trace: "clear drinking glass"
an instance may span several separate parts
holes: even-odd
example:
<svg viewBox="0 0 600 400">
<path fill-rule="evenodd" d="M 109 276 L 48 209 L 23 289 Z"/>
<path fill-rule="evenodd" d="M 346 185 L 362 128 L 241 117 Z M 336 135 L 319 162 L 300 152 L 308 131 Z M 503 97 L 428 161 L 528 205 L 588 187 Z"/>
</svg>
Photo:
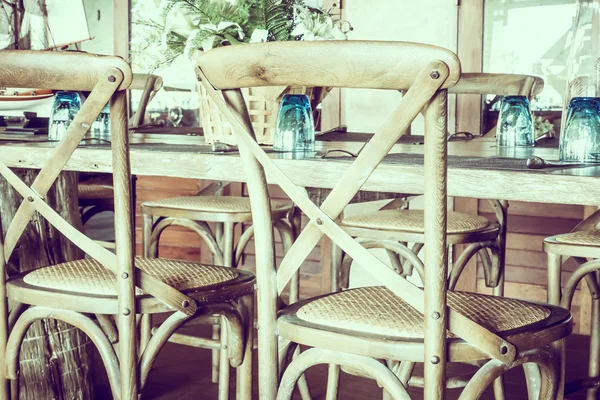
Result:
<svg viewBox="0 0 600 400">
<path fill-rule="evenodd" d="M 577 0 L 577 11 L 567 45 L 570 50 L 567 71 L 567 84 L 564 99 L 563 113 L 559 149 L 559 160 L 565 162 L 600 162 L 600 50 L 598 46 L 597 32 L 600 27 L 600 0 Z"/>
<path fill-rule="evenodd" d="M 49 120 L 48 140 L 53 141 L 60 141 L 64 136 L 70 123 L 74 118 L 81 106 L 81 100 L 79 94 L 75 92 L 70 92 L 60 91 L 56 93 Z"/>
<path fill-rule="evenodd" d="M 496 140 L 497 146 L 504 147 L 530 147 L 534 145 L 534 126 L 527 96 L 504 96 L 501 102 L 497 128 Z"/>
<path fill-rule="evenodd" d="M 564 127 L 560 137 L 559 154 L 560 161 L 569 162 L 600 162 L 600 98 L 592 97 L 573 97 L 570 102 L 566 114 Z"/>
<path fill-rule="evenodd" d="M 274 136 L 274 140 L 273 149 L 277 151 L 314 151 L 315 134 L 312 110 L 308 96 L 297 94 L 285 94 L 280 104 Z"/>
<path fill-rule="evenodd" d="M 110 116 L 110 103 L 107 103 L 102 110 L 93 124 L 90 134 L 90 139 L 95 139 L 107 141 L 111 141 Z"/>
</svg>

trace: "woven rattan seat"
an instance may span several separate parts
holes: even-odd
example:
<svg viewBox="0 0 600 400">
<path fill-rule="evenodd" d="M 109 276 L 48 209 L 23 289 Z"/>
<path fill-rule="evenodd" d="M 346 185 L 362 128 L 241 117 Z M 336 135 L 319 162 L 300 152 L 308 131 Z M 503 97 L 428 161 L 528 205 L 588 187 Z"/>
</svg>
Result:
<svg viewBox="0 0 600 400">
<path fill-rule="evenodd" d="M 595 246 L 600 246 L 600 231 L 594 230 L 588 231 L 580 231 L 557 235 L 552 238 L 557 242 L 568 244 L 578 245 Z"/>
<path fill-rule="evenodd" d="M 424 212 L 421 210 L 382 210 L 371 213 L 348 217 L 342 220 L 343 225 L 351 227 L 397 231 L 424 233 Z M 447 233 L 461 233 L 472 232 L 482 230 L 490 225 L 489 220 L 482 216 L 453 212 L 448 212 Z"/>
<path fill-rule="evenodd" d="M 111 186 L 96 184 L 78 184 L 78 195 L 80 199 L 85 199 L 108 198 L 113 198 L 114 194 L 113 188 Z"/>
<path fill-rule="evenodd" d="M 82 259 L 37 269 L 25 275 L 22 280 L 29 285 L 50 289 L 81 293 L 100 295 L 117 295 L 116 286 L 117 282 L 114 274 L 102 266 L 98 261 L 91 259 Z M 239 273 L 234 269 L 177 260 L 145 258 L 137 257 L 135 260 L 136 266 L 161 280 L 179 291 L 205 287 L 229 281 L 238 277 Z M 138 295 L 144 294 L 140 289 L 136 289 Z"/>
<path fill-rule="evenodd" d="M 296 315 L 300 320 L 327 327 L 406 339 L 423 339 L 423 316 L 387 288 L 378 286 L 353 289 L 324 296 L 308 302 L 299 308 Z M 550 315 L 550 310 L 544 306 L 513 299 L 462 292 L 448 292 L 448 305 L 461 313 L 494 332 L 504 332 L 524 327 L 543 320 Z"/>
<path fill-rule="evenodd" d="M 143 203 L 143 208 L 153 208 L 155 207 L 208 212 L 240 213 L 251 212 L 251 207 L 249 198 L 236 196 L 201 196 L 188 196 L 164 199 L 153 201 Z M 271 201 L 271 208 L 275 210 L 287 207 L 289 205 L 275 201 Z"/>
</svg>

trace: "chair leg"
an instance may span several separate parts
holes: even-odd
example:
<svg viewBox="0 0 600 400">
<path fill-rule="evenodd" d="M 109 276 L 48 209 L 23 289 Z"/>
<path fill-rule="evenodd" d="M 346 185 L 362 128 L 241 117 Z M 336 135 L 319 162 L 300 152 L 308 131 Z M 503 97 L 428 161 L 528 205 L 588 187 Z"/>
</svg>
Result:
<svg viewBox="0 0 600 400">
<path fill-rule="evenodd" d="M 590 346 L 589 369 L 589 378 L 596 378 L 600 376 L 600 299 L 592 299 L 592 313 Z M 598 388 L 590 388 L 587 392 L 587 399 L 597 399 Z"/>
<path fill-rule="evenodd" d="M 153 223 L 153 217 L 148 214 L 143 214 L 143 224 L 142 231 L 143 235 L 142 239 L 143 255 L 145 257 L 154 257 L 157 255 L 150 255 L 150 248 L 151 238 Z"/>
<path fill-rule="evenodd" d="M 348 281 L 350 277 L 341 277 L 342 271 L 343 252 L 341 248 L 334 243 L 332 243 L 331 264 L 331 271 L 330 275 L 331 277 L 331 286 L 330 288 L 331 292 L 337 292 L 341 290 L 341 281 Z"/>
<path fill-rule="evenodd" d="M 246 339 L 243 363 L 236 369 L 236 400 L 251 400 L 252 396 L 252 360 L 254 336 L 254 294 L 253 294 L 242 297 L 241 302 L 246 314 Z"/>
<path fill-rule="evenodd" d="M 234 251 L 234 223 L 225 223 L 221 224 L 217 223 L 217 227 L 222 225 L 221 244 L 221 249 L 223 256 L 223 266 L 229 267 L 233 267 Z M 213 383 L 220 382 L 219 374 L 221 369 L 220 364 L 221 354 L 221 350 L 212 350 L 212 379 Z M 213 331 L 212 338 L 218 340 L 224 333 L 225 329 L 218 325 L 213 325 Z M 221 317 L 221 325 L 223 321 Z"/>
<path fill-rule="evenodd" d="M 229 329 L 227 319 L 224 317 L 220 317 L 221 330 L 220 337 L 220 342 L 221 344 L 219 352 L 219 362 L 218 387 L 219 385 L 218 394 L 218 400 L 228 400 L 229 396 L 229 386 L 230 368 L 228 347 Z"/>
<path fill-rule="evenodd" d="M 327 387 L 326 396 L 326 400 L 333 400 L 337 399 L 338 395 L 339 384 L 340 374 L 340 366 L 335 364 L 330 364 L 328 370 Z"/>
<path fill-rule="evenodd" d="M 562 258 L 560 255 L 552 253 L 547 253 L 548 266 L 547 267 L 547 276 L 548 281 L 547 286 L 547 303 L 554 305 L 560 305 L 561 299 L 561 278 Z M 565 378 L 566 365 L 565 364 L 565 344 L 564 340 L 552 344 L 553 350 L 560 360 L 561 362 L 559 374 L 558 391 L 557 390 L 558 395 L 557 400 L 561 400 L 564 398 Z"/>
<path fill-rule="evenodd" d="M 294 231 L 290 225 L 283 220 L 275 221 L 274 228 L 278 231 L 282 241 L 283 251 L 283 256 L 285 256 L 293 244 L 295 240 Z M 291 304 L 297 302 L 299 298 L 300 285 L 299 270 L 295 272 L 290 281 L 289 288 L 289 303 Z"/>
<path fill-rule="evenodd" d="M 538 400 L 539 398 L 541 387 L 541 374 L 540 369 L 538 365 L 534 363 L 524 363 L 523 368 L 525 373 L 528 396 L 528 399 L 533 400 Z"/>
<path fill-rule="evenodd" d="M 548 272 L 547 270 L 548 278 L 548 291 L 547 300 L 549 304 L 556 305 L 560 305 L 561 295 L 561 283 L 560 279 L 562 263 L 561 256 L 557 254 L 551 253 L 547 253 L 548 265 Z"/>
<path fill-rule="evenodd" d="M 9 382 L 6 378 L 6 362 L 5 357 L 9 331 L 8 328 L 8 320 L 9 316 L 8 309 L 8 304 L 6 294 L 6 287 L 3 280 L 0 286 L 0 364 L 2 372 L 0 376 L 0 398 L 9 399 Z M 5 267 L 3 249 L 1 245 L 0 248 L 0 266 L 0 270 L 4 276 Z"/>
<path fill-rule="evenodd" d="M 158 254 L 150 254 L 150 248 L 151 238 L 153 223 L 153 217 L 148 214 L 143 214 L 143 227 L 142 225 L 143 237 L 142 241 L 143 255 L 145 257 L 156 257 Z M 151 336 L 152 322 L 151 315 L 142 315 L 142 320 L 140 326 L 140 354 L 143 352 Z M 158 249 L 158 245 L 156 248 Z"/>
<path fill-rule="evenodd" d="M 494 400 L 505 400 L 506 398 L 504 387 L 504 383 L 502 375 L 493 382 L 493 384 Z"/>
<path fill-rule="evenodd" d="M 141 316 L 140 327 L 140 344 L 139 342 L 140 352 L 138 353 L 142 354 L 146 347 L 151 337 L 152 323 L 152 314 L 145 314 Z"/>
<path fill-rule="evenodd" d="M 341 248 L 334 243 L 332 243 L 331 266 L 331 286 L 330 288 L 331 292 L 337 292 L 341 290 L 340 283 L 340 278 L 342 266 L 343 253 Z M 335 364 L 330 364 L 328 370 L 326 400 L 335 400 L 338 396 L 340 373 L 340 366 Z"/>
</svg>

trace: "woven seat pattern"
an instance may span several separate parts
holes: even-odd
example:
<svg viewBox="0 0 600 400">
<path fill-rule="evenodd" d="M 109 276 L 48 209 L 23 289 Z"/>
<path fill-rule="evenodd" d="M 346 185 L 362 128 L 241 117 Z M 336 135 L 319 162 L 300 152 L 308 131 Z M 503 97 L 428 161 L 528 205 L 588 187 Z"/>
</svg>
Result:
<svg viewBox="0 0 600 400">
<path fill-rule="evenodd" d="M 340 292 L 319 298 L 304 305 L 297 311 L 297 317 L 305 321 L 338 329 L 352 330 L 385 336 L 406 338 L 423 339 L 423 316 L 388 289 L 381 286 L 359 288 Z M 550 314 L 546 307 L 513 299 L 459 292 L 448 292 L 448 306 L 492 331 L 499 332 L 510 330 L 543 320 Z M 448 338 L 455 337 L 448 332 Z"/>
<path fill-rule="evenodd" d="M 232 213 L 251 212 L 251 207 L 249 197 L 229 196 L 184 196 L 173 198 L 163 199 L 144 203 L 143 207 L 157 207 L 209 212 L 221 212 Z M 271 201 L 271 206 L 273 210 L 280 209 L 287 205 L 276 201 Z"/>
<path fill-rule="evenodd" d="M 342 220 L 343 225 L 351 227 L 420 233 L 424 233 L 424 212 L 421 210 L 382 210 L 371 213 L 348 217 Z M 447 233 L 464 233 L 482 230 L 489 226 L 489 220 L 482 216 L 453 212 L 448 212 Z"/>
<path fill-rule="evenodd" d="M 33 271 L 23 277 L 24 283 L 44 288 L 100 295 L 117 295 L 117 282 L 113 273 L 102 266 L 98 261 L 91 259 L 83 259 L 41 268 Z M 135 261 L 136 266 L 178 290 L 183 290 L 195 288 L 200 288 L 232 280 L 240 275 L 235 269 L 175 260 L 143 258 L 137 257 Z M 143 291 L 136 287 L 136 295 L 142 295 Z"/>
<path fill-rule="evenodd" d="M 596 246 L 600 246 L 600 231 L 591 230 L 589 231 L 580 231 L 563 234 L 555 236 L 554 238 L 557 242 L 569 244 L 579 245 Z"/>
<path fill-rule="evenodd" d="M 113 198 L 114 194 L 113 189 L 111 186 L 96 184 L 78 184 L 78 195 L 80 199 L 110 198 Z"/>
</svg>

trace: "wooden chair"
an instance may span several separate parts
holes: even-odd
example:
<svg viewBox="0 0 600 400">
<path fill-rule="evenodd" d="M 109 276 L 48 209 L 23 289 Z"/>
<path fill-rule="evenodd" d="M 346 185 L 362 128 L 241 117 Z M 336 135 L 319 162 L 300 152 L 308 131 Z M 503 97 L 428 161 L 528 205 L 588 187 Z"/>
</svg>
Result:
<svg viewBox="0 0 600 400">
<path fill-rule="evenodd" d="M 338 220 L 339 226 L 347 233 L 361 242 L 365 248 L 374 249 L 379 248 L 387 251 L 393 270 L 404 277 L 411 276 L 415 270 L 420 280 L 424 280 L 424 265 L 419 255 L 424 245 L 424 210 L 410 209 L 410 202 L 421 196 L 406 196 L 391 201 L 378 210 L 347 216 L 343 211 Z M 491 287 L 495 296 L 504 296 L 504 266 L 508 202 L 501 200 L 489 200 L 497 217 L 493 222 L 482 216 L 449 211 L 447 215 L 447 226 L 446 243 L 449 249 L 456 249 L 456 244 L 466 246 L 451 265 L 448 283 L 448 290 L 454 290 L 463 271 L 467 264 L 474 256 L 479 255 L 482 262 L 486 286 Z M 455 86 L 449 88 L 448 92 L 454 94 L 473 94 L 478 95 L 493 94 L 498 96 L 521 95 L 531 98 L 540 93 L 545 85 L 543 79 L 533 76 L 510 74 L 478 73 L 463 73 Z M 339 246 L 332 245 L 331 292 L 349 288 L 349 280 L 352 258 L 344 253 Z M 331 397 L 336 397 L 339 378 L 339 367 L 330 366 L 328 392 Z M 495 386 L 497 398 L 504 398 L 501 380 Z M 409 385 L 418 386 L 422 380 L 418 377 L 410 377 Z"/>
<path fill-rule="evenodd" d="M 424 244 L 424 211 L 409 209 L 410 202 L 419 196 L 407 196 L 391 201 L 378 210 L 347 216 L 343 212 L 339 219 L 339 226 L 353 237 L 360 239 L 366 248 L 381 248 L 387 250 L 395 271 L 405 276 L 411 275 L 415 268 L 421 280 L 423 279 L 423 262 L 417 257 Z M 482 216 L 453 212 L 448 213 L 447 230 L 447 243 L 449 247 L 460 244 L 466 245 L 465 249 L 457 258 L 451 269 L 448 285 L 450 290 L 454 289 L 463 270 L 471 258 L 477 254 L 481 256 L 487 286 L 494 288 L 494 295 L 503 295 L 503 276 L 506 233 L 507 203 L 500 200 L 489 200 L 496 213 L 496 221 L 493 222 Z M 454 87 L 449 88 L 449 93 L 458 94 L 468 94 L 523 95 L 531 98 L 540 93 L 544 85 L 542 78 L 526 75 L 479 73 L 463 73 Z M 351 257 L 345 257 L 338 245 L 332 247 L 332 292 L 348 288 Z M 413 243 L 412 247 L 408 248 L 407 243 Z"/>
<path fill-rule="evenodd" d="M 460 76 L 460 62 L 451 51 L 427 45 L 398 42 L 279 42 L 217 48 L 203 54 L 197 60 L 197 73 L 208 93 L 234 127 L 244 164 L 252 208 L 257 261 L 259 372 L 259 388 L 262 399 L 289 399 L 299 378 L 307 368 L 317 364 L 338 364 L 377 381 L 393 399 L 408 399 L 406 366 L 414 362 L 423 362 L 425 399 L 444 399 L 446 362 L 482 362 L 482 366 L 463 390 L 462 398 L 477 398 L 492 381 L 509 369 L 524 363 L 536 363 L 541 367 L 540 398 L 549 399 L 555 396 L 559 370 L 549 344 L 567 336 L 572 329 L 571 314 L 562 308 L 498 297 L 447 291 L 446 194 L 447 140 L 446 103 L 447 89 L 455 85 Z M 302 182 L 302 175 L 315 172 L 298 170 L 297 176 L 288 178 L 254 140 L 250 119 L 239 88 L 270 85 L 277 86 L 342 87 L 407 90 L 393 116 L 367 144 L 320 207 L 311 202 L 303 189 L 293 182 Z M 393 271 L 343 230 L 335 220 L 420 111 L 425 114 L 425 238 L 424 291 Z M 284 287 L 324 233 L 384 285 L 344 291 L 301 301 L 287 307 L 279 297 Z M 281 187 L 310 220 L 276 271 L 274 260 L 272 223 L 266 176 Z M 281 377 L 279 368 L 296 344 L 312 347 L 291 361 Z M 378 359 L 403 361 L 391 370 Z"/>
<path fill-rule="evenodd" d="M 594 213 L 574 228 L 570 233 L 555 235 L 544 240 L 544 250 L 548 255 L 548 302 L 570 310 L 575 292 L 581 281 L 585 279 L 587 286 L 592 298 L 591 329 L 588 371 L 588 376 L 579 380 L 567 383 L 564 391 L 565 395 L 587 388 L 587 399 L 597 399 L 600 381 L 600 287 L 598 271 L 600 271 L 600 210 Z M 571 257 L 578 265 L 565 284 L 561 294 L 562 281 L 561 283 L 562 266 Z M 564 345 L 558 348 L 564 352 Z"/>
<path fill-rule="evenodd" d="M 94 176 L 84 180 L 78 185 L 79 204 L 82 221 L 84 225 L 94 216 L 105 211 L 114 211 L 113 192 L 112 183 L 109 177 L 105 176 Z M 143 124 L 145 113 L 149 103 L 163 86 L 163 82 L 162 78 L 156 75 L 144 74 L 133 74 L 133 80 L 128 90 L 142 90 L 142 94 L 139 103 L 138 108 L 129 121 L 129 129 L 133 129 L 138 127 Z M 133 180 L 133 187 L 135 192 L 135 180 Z"/>
<path fill-rule="evenodd" d="M 223 358 L 237 368 L 237 393 L 239 398 L 251 399 L 251 360 L 253 325 L 254 276 L 249 272 L 216 266 L 164 259 L 134 258 L 134 249 L 125 93 L 132 80 L 132 73 L 126 62 L 119 58 L 66 52 L 2 51 L 0 55 L 0 86 L 23 87 L 45 87 L 53 89 L 92 91 L 87 100 L 69 127 L 65 137 L 55 148 L 49 148 L 47 161 L 30 188 L 4 165 L 0 163 L 0 173 L 25 199 L 8 227 L 0 251 L 0 273 L 5 276 L 6 264 L 35 210 L 91 258 L 49 266 L 8 278 L 0 287 L 2 302 L 0 309 L 0 354 L 7 380 L 0 379 L 0 392 L 3 399 L 18 399 L 18 371 L 20 346 L 27 328 L 36 320 L 49 318 L 61 320 L 84 331 L 96 346 L 106 368 L 113 396 L 117 399 L 137 399 L 143 388 L 154 360 L 172 332 L 187 322 L 191 323 L 219 314 L 227 327 L 220 348 Z M 45 202 L 44 196 L 108 100 L 111 104 L 112 152 L 115 214 L 116 254 L 106 250 L 69 224 Z M 171 313 L 143 349 L 138 346 L 138 321 L 141 315 Z M 220 388 L 220 399 L 227 399 L 228 369 L 222 373 L 223 383 Z M 8 305 L 13 305 L 9 322 Z M 90 314 L 98 315 L 97 320 L 90 318 Z"/>
<path fill-rule="evenodd" d="M 143 218 L 143 248 L 145 257 L 158 257 L 160 236 L 169 226 L 181 226 L 199 235 L 211 253 L 214 264 L 229 267 L 238 267 L 242 258 L 244 249 L 253 237 L 252 219 L 250 201 L 247 197 L 223 195 L 223 191 L 229 182 L 212 182 L 211 184 L 193 196 L 170 198 L 146 202 L 141 207 Z M 274 226 L 281 236 L 284 255 L 294 241 L 296 228 L 300 221 L 292 222 L 300 217 L 291 203 L 273 200 L 270 205 Z M 206 349 L 208 343 L 218 343 L 220 328 L 218 322 L 214 320 L 212 341 L 196 340 L 194 336 L 177 332 L 171 337 L 170 341 Z M 295 274 L 290 285 L 289 294 L 290 301 L 297 301 L 299 297 L 299 274 Z M 212 381 L 219 382 L 219 350 L 213 350 L 212 365 Z M 234 239 L 234 230 L 239 225 L 247 227 L 236 243 Z M 214 224 L 214 230 L 209 224 Z M 151 322 L 145 322 L 146 327 Z"/>
</svg>

